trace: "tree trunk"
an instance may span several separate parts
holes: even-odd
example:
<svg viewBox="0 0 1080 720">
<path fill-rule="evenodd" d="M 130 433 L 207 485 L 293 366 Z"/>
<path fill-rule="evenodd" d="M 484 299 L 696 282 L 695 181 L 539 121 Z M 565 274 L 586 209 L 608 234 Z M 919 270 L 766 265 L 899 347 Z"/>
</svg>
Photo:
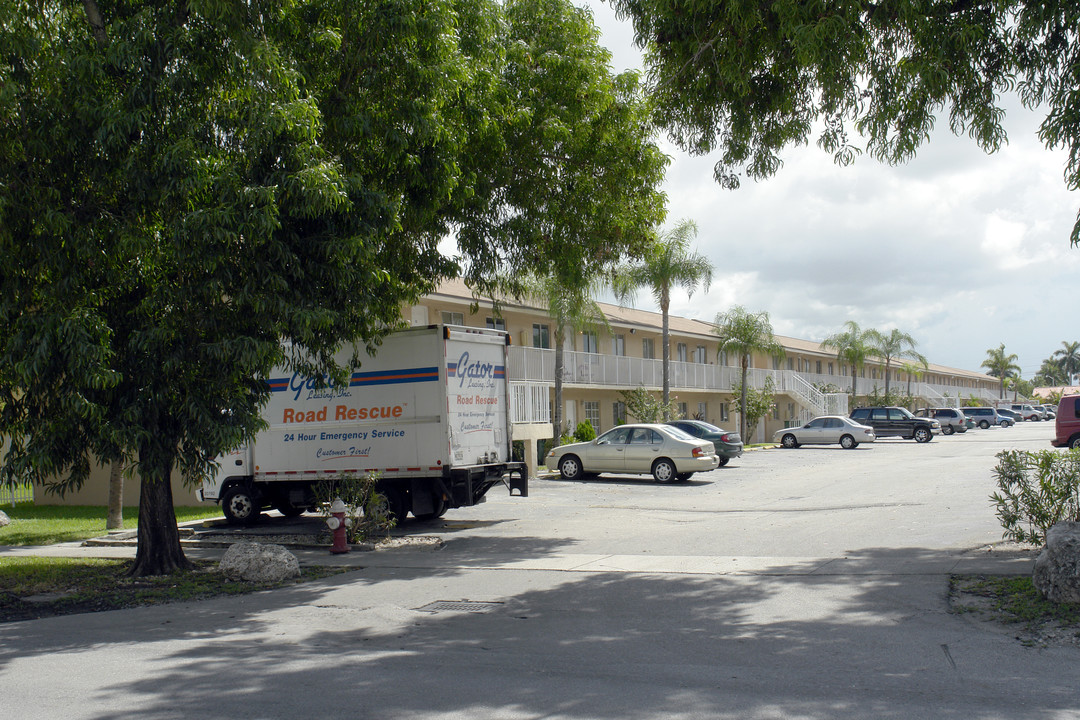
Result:
<svg viewBox="0 0 1080 720">
<path fill-rule="evenodd" d="M 748 363 L 748 356 L 744 356 L 741 361 L 742 376 L 741 381 L 740 406 L 740 424 L 739 433 L 747 433 L 743 438 L 744 443 L 749 444 L 753 441 L 748 437 L 746 415 L 747 389 Z"/>
<path fill-rule="evenodd" d="M 670 340 L 668 306 L 666 294 L 662 298 L 661 308 L 662 312 L 662 339 L 663 343 L 662 364 L 662 399 L 664 407 L 664 422 L 670 421 L 670 414 L 668 411 L 670 395 L 669 369 L 670 361 Z"/>
<path fill-rule="evenodd" d="M 136 556 L 129 574 L 136 577 L 167 574 L 180 570 L 188 570 L 193 567 L 182 551 L 174 509 L 170 478 L 171 472 L 171 462 L 161 467 L 142 466 Z"/>
<path fill-rule="evenodd" d="M 106 530 L 114 530 L 123 529 L 122 505 L 123 501 L 123 474 L 124 464 L 123 460 L 117 460 L 112 463 L 110 472 L 106 526 Z"/>
<path fill-rule="evenodd" d="M 561 326 L 557 326 L 555 335 L 554 404 L 552 420 L 553 436 L 553 442 L 556 447 L 559 443 L 561 437 L 562 411 L 562 402 L 563 380 L 562 375 L 564 363 L 564 350 L 563 346 L 565 333 Z"/>
</svg>

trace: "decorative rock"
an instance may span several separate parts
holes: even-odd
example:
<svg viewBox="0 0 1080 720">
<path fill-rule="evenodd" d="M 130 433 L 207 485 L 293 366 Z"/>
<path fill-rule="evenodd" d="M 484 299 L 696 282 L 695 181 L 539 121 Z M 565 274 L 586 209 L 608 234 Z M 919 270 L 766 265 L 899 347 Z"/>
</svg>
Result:
<svg viewBox="0 0 1080 720">
<path fill-rule="evenodd" d="M 1035 587 L 1042 596 L 1051 602 L 1080 604 L 1080 522 L 1061 522 L 1056 524 L 1047 531 L 1045 548 L 1041 551 L 1035 562 L 1032 579 Z"/>
<path fill-rule="evenodd" d="M 300 575 L 299 559 L 281 545 L 240 542 L 232 545 L 227 549 L 219 565 L 220 569 L 228 578 L 261 583 L 277 583 Z"/>
<path fill-rule="evenodd" d="M 6 526 L 10 524 L 10 518 L 2 511 L 0 511 L 0 527 Z"/>
</svg>

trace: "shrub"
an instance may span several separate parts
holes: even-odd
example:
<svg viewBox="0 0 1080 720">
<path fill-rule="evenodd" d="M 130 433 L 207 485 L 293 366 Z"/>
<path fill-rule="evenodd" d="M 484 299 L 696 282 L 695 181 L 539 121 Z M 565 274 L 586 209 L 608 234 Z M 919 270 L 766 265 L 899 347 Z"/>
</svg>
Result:
<svg viewBox="0 0 1080 720">
<path fill-rule="evenodd" d="M 361 477 L 347 475 L 317 483 L 313 490 L 323 516 L 329 518 L 330 514 L 329 508 L 334 499 L 340 498 L 347 507 L 346 516 L 352 520 L 352 524 L 347 530 L 347 539 L 350 544 L 361 542 L 376 534 L 386 536 L 395 524 L 384 495 L 376 491 L 377 475 L 368 474 Z"/>
<path fill-rule="evenodd" d="M 1013 450 L 998 452 L 998 463 L 993 472 L 999 491 L 990 496 L 996 507 L 996 514 L 1004 529 L 1003 537 L 1017 542 L 1040 545 L 1044 543 L 1047 530 L 1060 521 L 1080 521 L 1080 451 L 1064 451 L 1042 450 L 1033 452 Z"/>
<path fill-rule="evenodd" d="M 578 424 L 574 434 L 574 439 L 578 442 L 587 442 L 596 438 L 596 432 L 589 420 L 586 420 Z"/>
</svg>

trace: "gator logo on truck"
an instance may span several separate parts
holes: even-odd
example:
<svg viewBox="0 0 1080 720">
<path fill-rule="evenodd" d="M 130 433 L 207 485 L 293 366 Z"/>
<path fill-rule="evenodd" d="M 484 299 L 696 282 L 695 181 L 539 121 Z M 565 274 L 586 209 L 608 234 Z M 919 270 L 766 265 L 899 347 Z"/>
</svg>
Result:
<svg viewBox="0 0 1080 720">
<path fill-rule="evenodd" d="M 488 362 L 478 361 L 470 361 L 469 352 L 463 352 L 456 363 L 452 362 L 447 362 L 447 370 L 448 378 L 459 378 L 459 387 L 464 387 L 466 379 L 473 380 L 489 380 L 496 379 L 501 380 L 505 378 L 505 367 Z"/>
<path fill-rule="evenodd" d="M 341 397 L 349 395 L 345 388 L 335 388 L 331 379 L 327 376 L 323 376 L 320 383 L 318 378 L 308 377 L 295 373 L 290 377 L 273 378 L 266 381 L 271 393 L 290 391 L 294 393 L 294 400 L 300 400 L 302 394 L 307 391 L 306 399 Z M 438 367 L 422 367 L 373 372 L 353 372 L 350 378 L 348 388 L 368 386 L 439 381 Z"/>
</svg>

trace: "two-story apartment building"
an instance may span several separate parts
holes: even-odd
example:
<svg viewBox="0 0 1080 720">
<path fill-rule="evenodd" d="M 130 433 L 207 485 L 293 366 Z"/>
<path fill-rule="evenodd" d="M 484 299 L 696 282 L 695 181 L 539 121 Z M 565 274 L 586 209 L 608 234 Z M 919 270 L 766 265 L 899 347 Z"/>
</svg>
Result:
<svg viewBox="0 0 1080 720">
<path fill-rule="evenodd" d="M 641 387 L 659 392 L 662 387 L 662 316 L 658 313 L 599 303 L 608 325 L 572 334 L 565 341 L 563 376 L 563 428 L 571 432 L 581 420 L 589 420 L 599 432 L 629 419 L 619 392 Z M 490 301 L 477 300 L 462 282 L 447 281 L 418 304 L 404 309 L 405 319 L 413 325 L 440 323 L 499 328 L 510 332 L 512 344 L 508 374 L 513 390 L 517 439 L 546 439 L 552 437 L 550 422 L 555 376 L 554 326 L 542 306 L 501 299 L 497 312 Z M 852 368 L 837 361 L 836 353 L 813 341 L 777 336 L 787 353 L 783 361 L 764 356 L 753 357 L 747 384 L 760 388 L 770 376 L 776 392 L 775 412 L 758 425 L 754 438 L 743 438 L 748 442 L 761 442 L 777 429 L 823 414 L 846 413 Z M 671 393 L 682 416 L 697 417 L 729 429 L 737 429 L 737 413 L 732 403 L 741 375 L 738 360 L 717 352 L 718 340 L 711 323 L 675 316 L 669 316 Z M 890 387 L 908 389 L 921 402 L 931 406 L 964 405 L 972 398 L 993 402 L 997 380 L 984 374 L 931 364 L 927 370 L 911 377 L 894 360 L 890 377 Z M 856 388 L 860 396 L 885 389 L 884 363 L 873 358 L 860 370 Z M 538 458 L 527 442 L 527 460 L 534 468 Z"/>
</svg>

